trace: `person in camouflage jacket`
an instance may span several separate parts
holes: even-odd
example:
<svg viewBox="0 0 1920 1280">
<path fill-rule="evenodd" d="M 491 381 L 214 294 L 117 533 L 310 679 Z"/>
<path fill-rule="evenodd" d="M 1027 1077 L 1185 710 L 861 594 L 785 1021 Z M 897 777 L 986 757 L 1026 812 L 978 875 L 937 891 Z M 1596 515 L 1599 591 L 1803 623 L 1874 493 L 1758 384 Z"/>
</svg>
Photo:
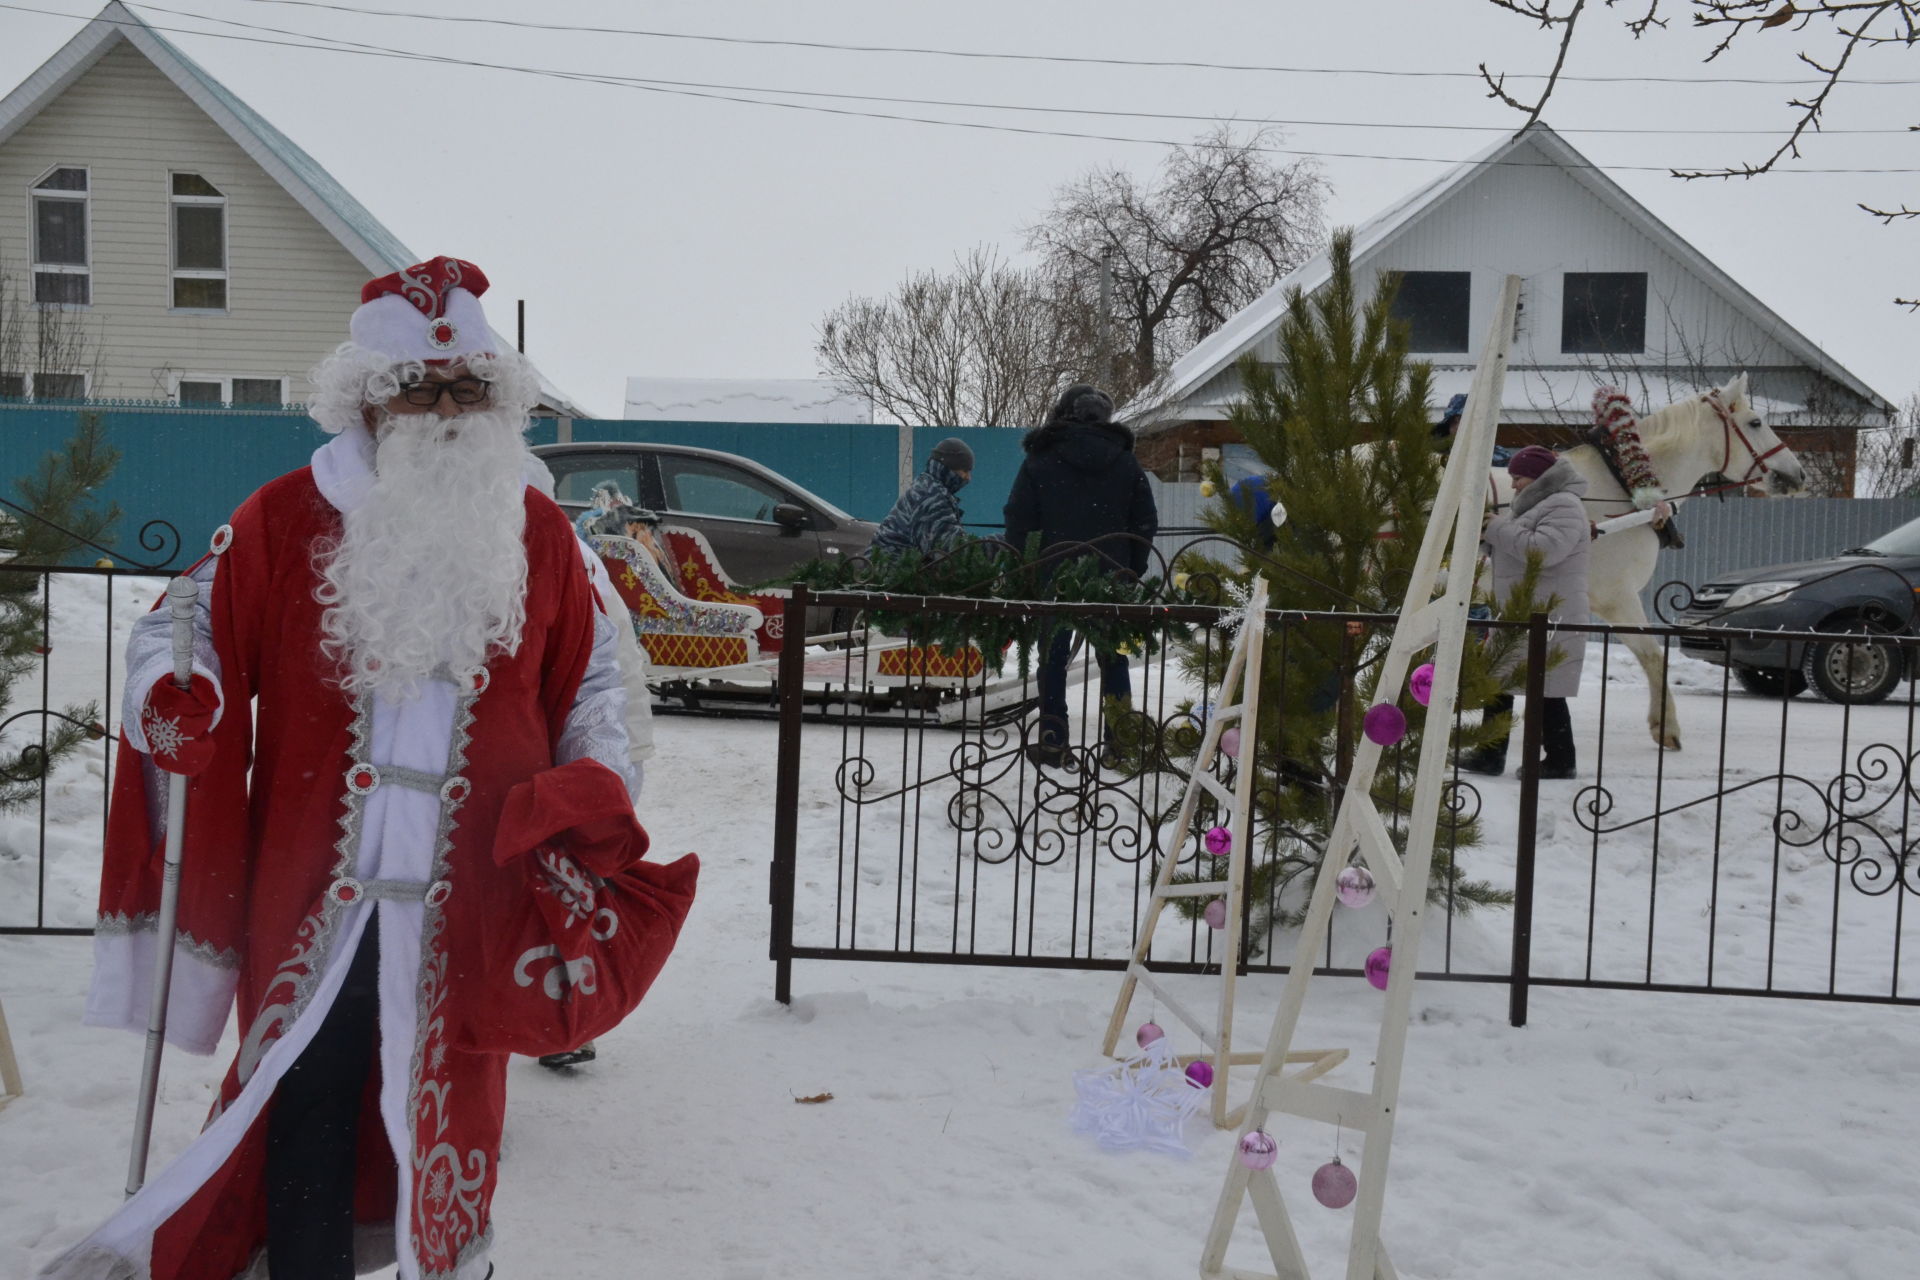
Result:
<svg viewBox="0 0 1920 1280">
<path fill-rule="evenodd" d="M 962 525 L 962 510 L 955 495 L 970 481 L 974 463 L 973 451 L 958 438 L 948 438 L 936 446 L 924 470 L 902 494 L 880 525 L 869 552 L 895 554 L 915 549 L 928 558 L 947 552 L 966 537 Z"/>
</svg>

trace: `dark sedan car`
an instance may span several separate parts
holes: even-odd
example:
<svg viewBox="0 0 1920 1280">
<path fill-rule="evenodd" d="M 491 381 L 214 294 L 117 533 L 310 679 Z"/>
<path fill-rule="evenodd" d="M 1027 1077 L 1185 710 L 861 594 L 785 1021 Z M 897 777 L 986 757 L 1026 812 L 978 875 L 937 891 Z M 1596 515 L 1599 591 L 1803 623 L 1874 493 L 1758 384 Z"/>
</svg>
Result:
<svg viewBox="0 0 1920 1280">
<path fill-rule="evenodd" d="M 554 475 L 556 501 L 575 519 L 589 507 L 595 485 L 610 479 L 641 506 L 658 511 L 667 523 L 693 528 L 705 536 L 726 575 L 740 585 L 758 585 L 786 575 L 802 563 L 820 557 L 853 556 L 864 552 L 878 526 L 852 516 L 756 461 L 716 450 L 654 443 L 586 442 L 540 446 L 533 449 Z"/>
<path fill-rule="evenodd" d="M 1756 693 L 1790 697 L 1810 687 L 1829 701 L 1860 704 L 1884 701 L 1904 679 L 1913 677 L 1916 648 L 1847 637 L 1844 633 L 1914 635 L 1920 596 L 1920 520 L 1912 521 L 1869 543 L 1823 560 L 1768 566 L 1725 576 L 1700 589 L 1678 621 L 1692 630 L 1680 639 L 1683 652 L 1730 667 L 1740 685 Z M 1831 641 L 1789 641 L 1767 637 L 1766 632 L 1843 632 Z"/>
</svg>

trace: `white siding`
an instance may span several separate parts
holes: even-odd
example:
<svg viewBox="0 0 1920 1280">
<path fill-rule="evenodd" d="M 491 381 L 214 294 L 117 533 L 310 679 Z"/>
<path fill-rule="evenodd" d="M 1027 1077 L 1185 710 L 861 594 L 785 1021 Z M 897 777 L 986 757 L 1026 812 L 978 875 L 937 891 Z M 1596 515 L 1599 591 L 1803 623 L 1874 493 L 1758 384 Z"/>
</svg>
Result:
<svg viewBox="0 0 1920 1280">
<path fill-rule="evenodd" d="M 95 396 L 153 399 L 168 396 L 172 375 L 183 373 L 289 378 L 293 397 L 304 398 L 306 370 L 346 336 L 346 324 L 368 272 L 353 257 L 152 64 L 122 41 L 0 148 L 0 261 L 17 282 L 28 283 L 30 186 L 55 165 L 81 165 L 90 169 L 93 305 L 85 314 L 99 348 L 99 371 L 91 387 Z M 198 172 L 226 195 L 229 277 L 227 315 L 188 314 L 171 312 L 169 174 L 176 171 Z"/>
<path fill-rule="evenodd" d="M 1626 365 L 1687 365 L 1703 350 L 1710 365 L 1782 366 L 1802 363 L 1751 317 L 1660 247 L 1645 231 L 1597 199 L 1577 177 L 1528 143 L 1512 152 L 1508 164 L 1489 166 L 1434 208 L 1356 262 L 1357 285 L 1370 293 L 1381 270 L 1466 270 L 1474 272 L 1472 313 L 1469 323 L 1473 352 L 1436 358 L 1468 364 L 1476 359 L 1502 274 L 1515 273 L 1524 277 L 1522 333 L 1513 363 L 1539 367 L 1585 367 L 1597 358 L 1561 351 L 1562 279 L 1567 272 L 1646 272 L 1649 278 L 1646 353 L 1612 359 Z M 1715 245 L 1696 246 L 1712 258 Z"/>
</svg>

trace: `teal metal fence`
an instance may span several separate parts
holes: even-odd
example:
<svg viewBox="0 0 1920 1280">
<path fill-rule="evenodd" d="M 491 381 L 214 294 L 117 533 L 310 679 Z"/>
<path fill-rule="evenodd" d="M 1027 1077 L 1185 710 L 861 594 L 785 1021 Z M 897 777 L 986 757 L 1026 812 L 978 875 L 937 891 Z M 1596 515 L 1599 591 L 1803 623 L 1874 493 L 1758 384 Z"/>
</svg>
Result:
<svg viewBox="0 0 1920 1280">
<path fill-rule="evenodd" d="M 106 402 L 45 404 L 0 401 L 0 489 L 12 496 L 13 482 L 72 437 L 79 413 L 97 412 L 108 440 L 122 459 L 99 496 L 126 513 L 115 540 L 127 562 L 153 563 L 134 539 L 146 521 L 165 520 L 181 533 L 181 563 L 192 560 L 241 501 L 267 480 L 303 465 L 326 437 L 302 411 L 183 407 L 151 403 Z M 679 423 L 578 419 L 570 423 L 571 439 L 670 443 L 717 449 L 751 458 L 862 519 L 880 520 L 899 492 L 899 428 L 889 425 Z M 976 452 L 974 481 L 960 496 L 967 524 L 982 533 L 999 527 L 1006 498 L 1019 465 L 1023 432 L 1009 428 L 914 428 L 911 439 L 916 473 L 941 439 L 958 435 Z M 555 443 L 561 437 L 561 422 L 537 419 L 528 437 L 531 444 Z"/>
</svg>

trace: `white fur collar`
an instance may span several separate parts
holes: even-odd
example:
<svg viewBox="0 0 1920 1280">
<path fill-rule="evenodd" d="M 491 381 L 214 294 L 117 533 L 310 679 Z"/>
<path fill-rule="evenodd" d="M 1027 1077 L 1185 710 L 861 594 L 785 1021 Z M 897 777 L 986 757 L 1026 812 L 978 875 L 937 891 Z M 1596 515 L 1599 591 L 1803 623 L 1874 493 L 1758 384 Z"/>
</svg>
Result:
<svg viewBox="0 0 1920 1280">
<path fill-rule="evenodd" d="M 371 492 L 375 481 L 374 459 L 375 451 L 371 434 L 363 425 L 355 423 L 316 450 L 311 461 L 313 476 L 322 496 L 338 511 L 344 514 L 357 509 Z M 529 453 L 526 459 L 526 484 L 541 493 L 550 497 L 553 492 L 553 480 L 550 472 L 538 458 Z"/>
</svg>

